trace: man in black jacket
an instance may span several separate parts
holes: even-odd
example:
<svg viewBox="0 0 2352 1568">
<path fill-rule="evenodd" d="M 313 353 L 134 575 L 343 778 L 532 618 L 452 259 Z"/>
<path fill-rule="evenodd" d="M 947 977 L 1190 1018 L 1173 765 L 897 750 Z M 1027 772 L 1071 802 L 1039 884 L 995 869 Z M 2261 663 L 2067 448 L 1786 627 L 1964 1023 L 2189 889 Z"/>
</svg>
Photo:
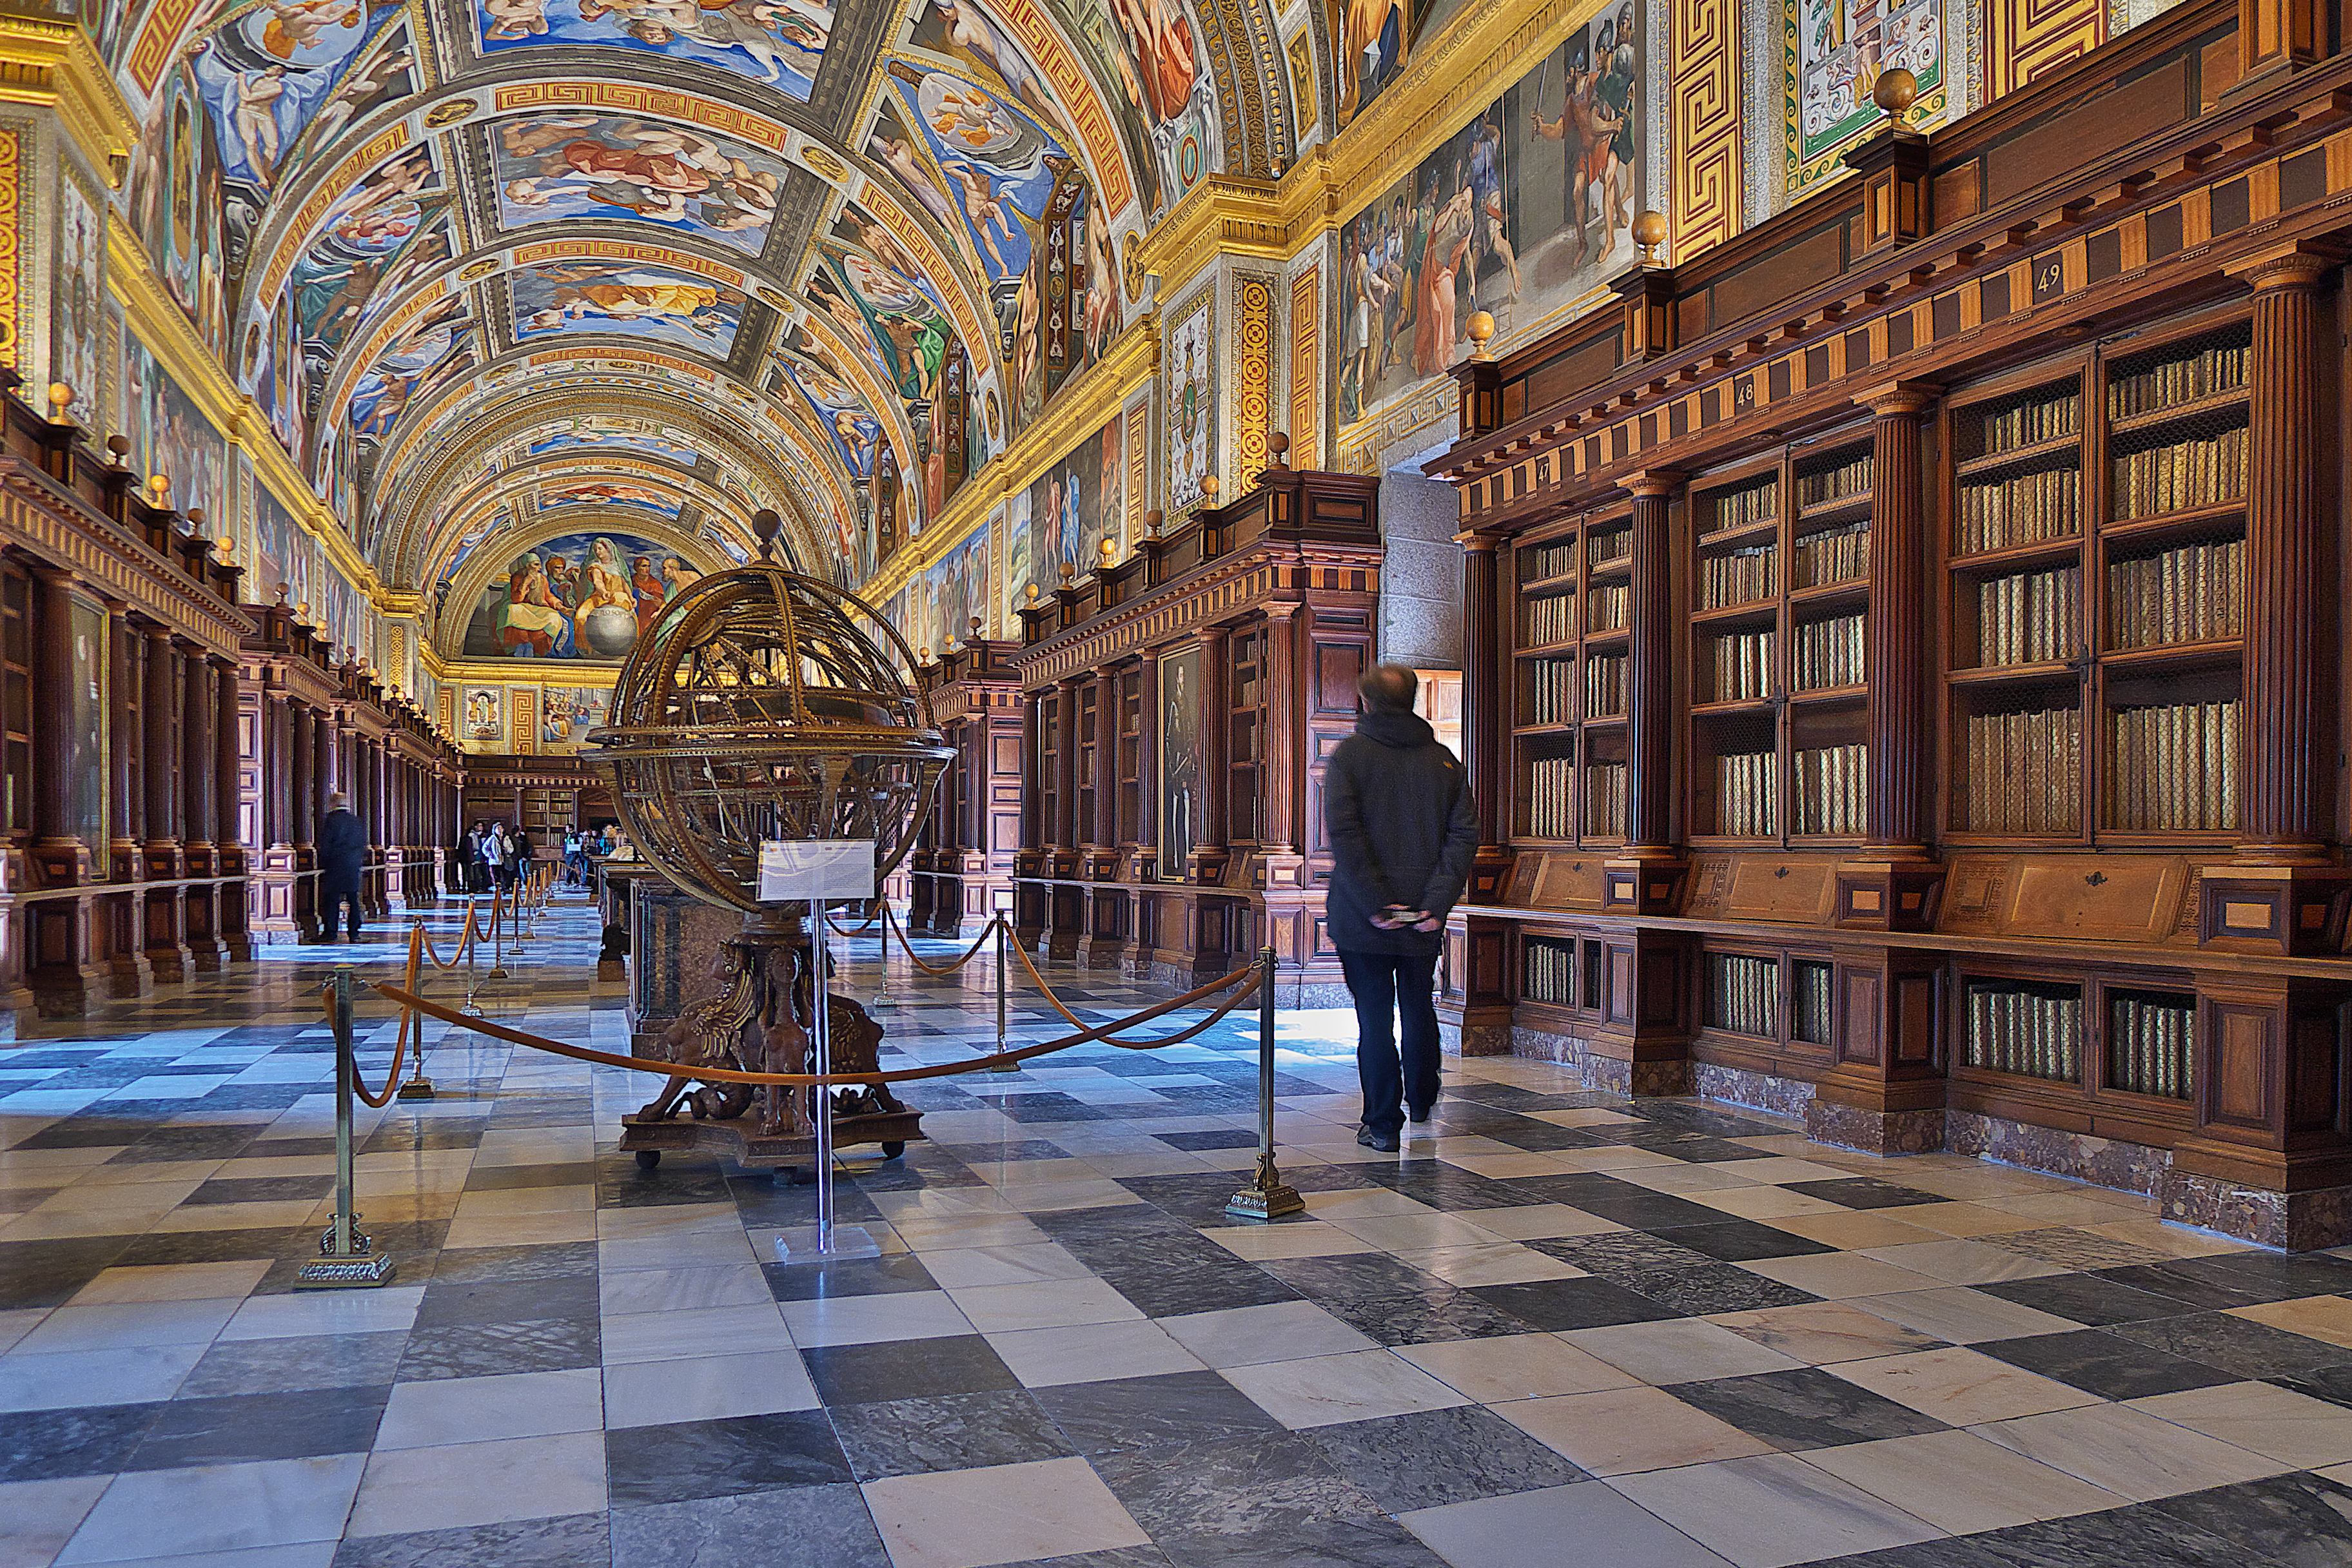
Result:
<svg viewBox="0 0 2352 1568">
<path fill-rule="evenodd" d="M 1382 664 L 1360 681 L 1363 710 L 1355 733 L 1334 749 L 1325 767 L 1324 803 L 1334 868 L 1327 897 L 1328 930 L 1343 968 L 1359 1018 L 1359 1064 L 1365 1104 L 1359 1143 L 1385 1152 L 1398 1150 L 1406 1108 L 1416 1123 L 1427 1121 L 1439 1091 L 1439 1037 L 1433 1001 L 1434 971 L 1445 920 L 1462 892 L 1476 844 L 1477 826 L 1463 766 L 1412 710 L 1418 681 L 1410 668 Z M 1400 1013 L 1403 1023 L 1402 1071 L 1395 1026 Z"/>
<path fill-rule="evenodd" d="M 350 809 L 346 795 L 332 793 L 327 799 L 328 812 L 320 827 L 317 848 L 320 869 L 319 896 L 322 942 L 333 942 L 337 926 L 342 922 L 342 907 L 348 903 L 348 941 L 357 942 L 361 932 L 361 883 L 368 844 L 365 827 Z"/>
</svg>

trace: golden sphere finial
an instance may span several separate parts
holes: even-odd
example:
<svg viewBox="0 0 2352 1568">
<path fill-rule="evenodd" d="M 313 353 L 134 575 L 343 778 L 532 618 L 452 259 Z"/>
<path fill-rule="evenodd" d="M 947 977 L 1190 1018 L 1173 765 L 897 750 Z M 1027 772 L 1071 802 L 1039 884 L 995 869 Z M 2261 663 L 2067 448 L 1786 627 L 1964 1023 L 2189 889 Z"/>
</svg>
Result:
<svg viewBox="0 0 2352 1568">
<path fill-rule="evenodd" d="M 1894 67 L 1880 73 L 1873 88 L 1874 101 L 1885 113 L 1899 118 L 1912 108 L 1918 95 L 1918 83 L 1915 73 L 1906 68 Z"/>
<path fill-rule="evenodd" d="M 159 510 L 165 507 L 170 489 L 170 482 L 167 477 L 160 473 L 151 474 L 147 486 L 152 505 Z"/>
<path fill-rule="evenodd" d="M 1665 217 L 1655 209 L 1646 209 L 1635 215 L 1631 231 L 1635 243 L 1642 248 L 1644 264 L 1654 262 L 1655 252 L 1666 237 L 1667 228 Z"/>
<path fill-rule="evenodd" d="M 1204 476 L 1202 484 L 1203 492 L 1213 504 L 1221 489 L 1221 481 L 1214 473 Z"/>
<path fill-rule="evenodd" d="M 50 422 L 58 424 L 70 423 L 67 410 L 76 396 L 73 388 L 65 382 L 53 382 L 47 389 L 47 400 L 51 406 Z"/>
<path fill-rule="evenodd" d="M 1033 606 L 1038 599 L 1040 595 L 1039 585 L 1033 580 L 1025 584 L 1025 598 Z"/>
<path fill-rule="evenodd" d="M 1466 324 L 1467 333 L 1474 345 L 1474 357 L 1481 361 L 1488 360 L 1491 356 L 1489 345 L 1497 330 L 1497 324 L 1492 313 L 1483 309 L 1472 313 Z"/>
</svg>

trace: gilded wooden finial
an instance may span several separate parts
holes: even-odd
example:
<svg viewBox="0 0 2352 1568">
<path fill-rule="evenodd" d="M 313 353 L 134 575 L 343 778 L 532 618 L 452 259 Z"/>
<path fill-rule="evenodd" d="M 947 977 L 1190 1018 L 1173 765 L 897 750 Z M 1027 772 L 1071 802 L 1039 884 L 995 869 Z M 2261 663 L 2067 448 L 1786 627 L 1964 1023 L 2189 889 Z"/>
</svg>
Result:
<svg viewBox="0 0 2352 1568">
<path fill-rule="evenodd" d="M 1632 236 L 1642 251 L 1644 265 L 1654 264 L 1656 252 L 1666 237 L 1666 222 L 1663 215 L 1653 209 L 1645 209 L 1636 215 L 1632 225 Z"/>
<path fill-rule="evenodd" d="M 131 449 L 131 444 L 128 437 L 119 434 L 108 436 L 105 444 L 114 467 L 119 468 L 126 466 L 124 460 Z"/>
<path fill-rule="evenodd" d="M 1033 580 L 1025 584 L 1025 596 L 1028 602 L 1033 605 L 1039 599 L 1040 590 L 1037 584 Z"/>
<path fill-rule="evenodd" d="M 1491 312 L 1481 310 L 1472 314 L 1467 323 L 1467 332 L 1474 344 L 1474 358 L 1483 362 L 1492 358 L 1489 344 L 1496 331 L 1496 323 Z"/>
<path fill-rule="evenodd" d="M 1873 87 L 1873 100 L 1886 114 L 1899 119 L 1912 108 L 1918 95 L 1918 83 L 1915 73 L 1906 68 L 1895 67 L 1881 72 Z"/>
<path fill-rule="evenodd" d="M 49 419 L 52 424 L 67 424 L 71 422 L 67 412 L 75 396 L 72 387 L 62 382 L 54 382 L 47 388 L 47 399 L 51 409 Z"/>
<path fill-rule="evenodd" d="M 158 510 L 166 508 L 170 488 L 170 481 L 166 476 L 158 473 L 151 475 L 147 483 L 152 503 Z"/>
<path fill-rule="evenodd" d="M 1213 505 L 1214 499 L 1221 489 L 1221 481 L 1216 474 L 1209 474 L 1202 479 L 1202 489 L 1204 494 Z"/>
<path fill-rule="evenodd" d="M 1098 564 L 1100 569 L 1108 569 L 1116 563 L 1117 552 L 1115 543 L 1107 537 L 1097 542 Z"/>
</svg>

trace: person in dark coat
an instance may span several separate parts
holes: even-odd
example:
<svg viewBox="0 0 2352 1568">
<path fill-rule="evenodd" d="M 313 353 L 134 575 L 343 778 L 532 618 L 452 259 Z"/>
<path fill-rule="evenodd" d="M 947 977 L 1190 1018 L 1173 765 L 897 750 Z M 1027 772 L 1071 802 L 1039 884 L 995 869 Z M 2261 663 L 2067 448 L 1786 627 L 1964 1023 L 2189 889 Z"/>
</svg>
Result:
<svg viewBox="0 0 2352 1568">
<path fill-rule="evenodd" d="M 1359 1017 L 1358 1058 L 1364 1104 L 1360 1143 L 1382 1152 L 1396 1152 L 1407 1110 L 1415 1123 L 1427 1121 L 1439 1092 L 1439 1040 L 1433 986 L 1444 921 L 1462 893 L 1477 841 L 1477 826 L 1462 763 L 1412 710 L 1419 680 L 1410 668 L 1382 664 L 1359 682 L 1363 709 L 1355 732 L 1335 748 L 1327 763 L 1323 786 L 1328 836 L 1335 861 L 1327 896 L 1327 921 Z M 1402 1016 L 1402 1063 L 1395 1028 Z"/>
<path fill-rule="evenodd" d="M 360 939 L 362 916 L 360 889 L 368 845 L 367 830 L 350 808 L 347 797 L 339 793 L 328 795 L 328 811 L 318 834 L 317 852 L 320 872 L 319 889 L 322 941 L 332 942 L 344 908 L 348 904 L 348 941 L 355 942 Z"/>
</svg>

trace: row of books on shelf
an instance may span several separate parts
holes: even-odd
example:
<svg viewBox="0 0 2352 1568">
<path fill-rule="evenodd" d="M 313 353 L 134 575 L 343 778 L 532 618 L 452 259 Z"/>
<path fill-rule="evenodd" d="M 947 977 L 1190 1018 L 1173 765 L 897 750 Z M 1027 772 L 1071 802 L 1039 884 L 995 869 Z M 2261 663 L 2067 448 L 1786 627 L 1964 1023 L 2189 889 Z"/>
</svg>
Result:
<svg viewBox="0 0 2352 1568">
<path fill-rule="evenodd" d="M 1801 960 L 1792 963 L 1790 989 L 1791 1012 L 1790 1035 L 1793 1039 L 1825 1045 L 1830 1043 L 1833 967 L 1827 962 Z"/>
<path fill-rule="evenodd" d="M 1793 628 L 1791 677 L 1798 690 L 1810 690 L 1863 684 L 1865 680 L 1867 632 L 1865 614 L 1858 613 L 1828 619 L 1800 623 Z"/>
<path fill-rule="evenodd" d="M 1566 575 L 1576 568 L 1576 542 L 1571 539 L 1559 542 L 1528 547 L 1521 552 L 1521 580 L 1527 582 L 1547 580 Z"/>
<path fill-rule="evenodd" d="M 1522 949 L 1521 994 L 1524 1000 L 1561 1006 L 1575 1005 L 1576 952 L 1574 943 L 1529 939 Z"/>
<path fill-rule="evenodd" d="M 2244 540 L 2231 539 L 2183 545 L 2157 555 L 2114 562 L 2109 564 L 2109 622 L 2116 645 L 2126 648 L 2237 637 L 2243 635 Z"/>
<path fill-rule="evenodd" d="M 2241 500 L 2245 495 L 2249 431 L 2242 425 L 2209 437 L 2195 438 L 2146 450 L 2120 454 L 2114 460 L 2113 514 L 2119 521 Z"/>
<path fill-rule="evenodd" d="M 1570 838 L 1577 833 L 1575 764 L 1571 758 L 1542 758 L 1528 763 L 1528 834 L 1541 838 Z M 1625 830 L 1628 764 L 1622 762 L 1589 762 L 1585 764 L 1580 831 L 1590 837 L 1622 837 Z"/>
<path fill-rule="evenodd" d="M 1989 457 L 2074 435 L 2079 426 L 2079 395 L 2073 391 L 2058 396 L 2023 403 L 1984 415 L 1982 453 Z"/>
<path fill-rule="evenodd" d="M 1738 837 L 1769 837 L 1777 836 L 1778 757 L 1774 751 L 1724 754 L 1716 759 L 1717 833 Z"/>
<path fill-rule="evenodd" d="M 1572 721 L 1577 671 L 1575 658 L 1533 660 L 1528 670 L 1530 720 L 1533 723 L 1543 725 L 1564 723 Z"/>
<path fill-rule="evenodd" d="M 1791 761 L 1795 795 L 1795 832 L 1803 835 L 1856 835 L 1867 830 L 1868 749 L 1865 743 L 1855 742 L 1792 752 Z"/>
<path fill-rule="evenodd" d="M 1991 481 L 1964 484 L 1958 490 L 1956 548 L 1959 554 L 1969 555 L 2079 535 L 2079 472 L 2072 467 L 2022 474 Z"/>
<path fill-rule="evenodd" d="M 1708 639 L 1709 700 L 1727 701 L 1763 698 L 1772 694 L 1777 633 L 1767 629 L 1722 635 Z"/>
<path fill-rule="evenodd" d="M 1866 451 L 1836 467 L 1801 475 L 1798 481 L 1800 509 L 1807 509 L 1869 493 L 1873 486 L 1874 457 Z"/>
<path fill-rule="evenodd" d="M 1588 535 L 1588 564 L 1596 569 L 1612 565 L 1628 559 L 1631 553 L 1631 529 L 1622 528 L 1603 532 L 1594 532 Z"/>
<path fill-rule="evenodd" d="M 1967 802 L 1964 819 L 1966 831 L 1984 833 L 2071 834 L 2078 831 L 2082 770 L 2081 711 L 2072 708 L 1974 715 L 1967 719 Z"/>
<path fill-rule="evenodd" d="M 2115 378 L 2110 386 L 2110 417 L 2126 418 L 2245 387 L 2251 350 L 2245 346 L 2216 346 L 2185 358 L 2168 361 L 2135 374 Z"/>
<path fill-rule="evenodd" d="M 1778 477 L 1746 489 L 1711 496 L 1703 531 L 1716 532 L 1778 520 L 1780 509 Z"/>
<path fill-rule="evenodd" d="M 2189 1097 L 2193 1081 L 2195 1006 L 2192 999 L 2165 1000 L 2109 994 L 2108 1075 L 2111 1087 L 2131 1092 L 2179 1099 Z"/>
<path fill-rule="evenodd" d="M 1970 1068 L 2059 1081 L 2079 1080 L 2082 1004 L 2079 993 L 2064 988 L 1992 983 L 1971 983 L 1965 993 L 1963 1061 Z"/>
<path fill-rule="evenodd" d="M 1700 608 L 1716 609 L 1771 597 L 1777 591 L 1777 550 L 1769 545 L 1699 557 Z"/>
<path fill-rule="evenodd" d="M 1525 647 L 1549 646 L 1571 640 L 1576 637 L 1576 599 L 1574 594 L 1561 594 L 1528 599 L 1525 603 Z"/>
<path fill-rule="evenodd" d="M 1627 660 L 1624 655 L 1588 655 L 1584 667 L 1584 715 L 1589 718 L 1621 716 L 1626 711 L 1627 695 L 1626 679 Z"/>
<path fill-rule="evenodd" d="M 2112 714 L 2114 773 L 2110 789 L 2113 826 L 2126 831 L 2219 831 L 2237 826 L 2240 701 L 2231 700 L 2119 709 Z"/>
<path fill-rule="evenodd" d="M 2077 565 L 1990 579 L 1978 584 L 1979 664 L 1985 666 L 2003 666 L 2062 660 L 2073 657 L 2077 648 L 2081 610 L 2081 571 Z"/>
<path fill-rule="evenodd" d="M 1770 1037 L 1778 1036 L 1780 994 L 1780 963 L 1774 959 L 1732 954 L 1708 954 L 1707 959 L 1708 1026 L 1752 1036 Z"/>
<path fill-rule="evenodd" d="M 1857 523 L 1805 535 L 1797 541 L 1793 552 L 1798 587 L 1818 587 L 1867 578 L 1870 567 L 1870 530 L 1867 523 Z"/>
<path fill-rule="evenodd" d="M 1589 631 L 1596 633 L 1623 629 L 1629 625 L 1631 595 L 1629 584 L 1594 585 L 1588 592 L 1587 619 Z"/>
</svg>

